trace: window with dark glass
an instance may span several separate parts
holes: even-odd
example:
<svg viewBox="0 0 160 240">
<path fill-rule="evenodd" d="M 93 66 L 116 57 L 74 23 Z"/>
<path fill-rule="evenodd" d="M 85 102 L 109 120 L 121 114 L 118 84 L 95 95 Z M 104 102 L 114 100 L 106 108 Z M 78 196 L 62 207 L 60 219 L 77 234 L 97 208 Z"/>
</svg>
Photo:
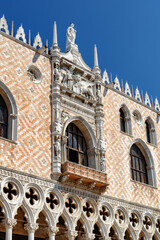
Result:
<svg viewBox="0 0 160 240">
<path fill-rule="evenodd" d="M 150 125 L 148 121 L 145 121 L 146 126 L 146 130 L 147 142 L 150 143 L 151 143 L 150 131 L 151 129 Z"/>
<path fill-rule="evenodd" d="M 121 131 L 126 132 L 125 121 L 125 115 L 123 109 L 122 111 L 122 107 L 119 111 L 120 113 L 120 125 Z"/>
<path fill-rule="evenodd" d="M 66 131 L 66 135 L 68 136 L 67 145 L 67 160 L 71 161 L 72 162 L 87 166 L 88 166 L 87 148 L 86 142 L 84 137 L 80 130 L 79 129 L 75 124 L 71 123 L 70 123 L 67 128 Z"/>
<path fill-rule="evenodd" d="M 7 107 L 4 100 L 0 94 L 0 136 L 6 138 L 7 138 L 7 134 L 8 122 L 8 112 Z"/>
<path fill-rule="evenodd" d="M 146 163 L 145 158 L 140 150 L 137 146 L 136 144 L 133 144 L 131 148 L 130 154 L 131 158 L 131 171 L 132 179 L 140 182 L 148 184 L 147 168 Z"/>
</svg>

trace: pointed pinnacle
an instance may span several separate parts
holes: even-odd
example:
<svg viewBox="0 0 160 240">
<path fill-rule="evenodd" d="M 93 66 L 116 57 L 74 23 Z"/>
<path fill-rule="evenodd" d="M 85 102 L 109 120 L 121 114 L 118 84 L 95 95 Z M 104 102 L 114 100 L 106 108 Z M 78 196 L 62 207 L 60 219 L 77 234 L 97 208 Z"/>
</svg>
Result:
<svg viewBox="0 0 160 240">
<path fill-rule="evenodd" d="M 99 69 L 98 61 L 98 57 L 96 43 L 94 46 L 94 69 Z"/>
<path fill-rule="evenodd" d="M 58 46 L 57 41 L 57 27 L 56 22 L 54 22 L 53 33 L 53 44 L 54 46 Z"/>
</svg>

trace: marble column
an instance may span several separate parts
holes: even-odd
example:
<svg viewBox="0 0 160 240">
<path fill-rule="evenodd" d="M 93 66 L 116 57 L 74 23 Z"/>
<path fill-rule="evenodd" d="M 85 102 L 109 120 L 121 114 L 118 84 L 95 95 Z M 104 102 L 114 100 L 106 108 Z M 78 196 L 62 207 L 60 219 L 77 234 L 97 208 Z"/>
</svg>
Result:
<svg viewBox="0 0 160 240">
<path fill-rule="evenodd" d="M 38 224 L 36 223 L 28 223 L 27 225 L 26 223 L 24 229 L 28 231 L 28 240 L 34 240 L 34 234 L 35 232 L 38 228 Z"/>
<path fill-rule="evenodd" d="M 59 228 L 55 226 L 51 226 L 48 228 L 49 240 L 55 240 L 56 233 L 59 231 Z"/>
<path fill-rule="evenodd" d="M 16 219 L 4 219 L 6 220 L 2 223 L 5 225 L 6 231 L 5 240 L 12 240 L 12 230 L 14 226 L 15 226 L 17 222 Z"/>
</svg>

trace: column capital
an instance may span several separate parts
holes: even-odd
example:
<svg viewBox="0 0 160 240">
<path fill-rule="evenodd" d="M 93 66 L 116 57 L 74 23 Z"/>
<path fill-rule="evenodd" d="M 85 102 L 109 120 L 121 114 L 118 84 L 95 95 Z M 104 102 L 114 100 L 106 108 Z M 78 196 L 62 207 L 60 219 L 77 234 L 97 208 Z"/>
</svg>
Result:
<svg viewBox="0 0 160 240">
<path fill-rule="evenodd" d="M 3 226 L 4 224 L 6 228 L 12 228 L 17 224 L 17 220 L 15 219 L 8 218 L 4 220 L 3 221 Z"/>
<path fill-rule="evenodd" d="M 81 239 L 84 240 L 93 240 L 95 238 L 95 234 L 89 233 L 82 235 Z"/>
<path fill-rule="evenodd" d="M 72 230 L 68 230 L 67 234 L 66 232 L 66 236 L 67 236 L 69 240 L 74 240 L 77 235 L 78 235 L 77 231 Z"/>
<path fill-rule="evenodd" d="M 34 233 L 38 228 L 38 224 L 36 223 L 28 223 L 24 225 L 24 229 L 28 231 L 28 233 Z"/>
<path fill-rule="evenodd" d="M 48 231 L 49 237 L 51 235 L 55 236 L 56 234 L 59 230 L 59 228 L 55 226 L 50 226 L 49 228 L 48 226 Z"/>
</svg>

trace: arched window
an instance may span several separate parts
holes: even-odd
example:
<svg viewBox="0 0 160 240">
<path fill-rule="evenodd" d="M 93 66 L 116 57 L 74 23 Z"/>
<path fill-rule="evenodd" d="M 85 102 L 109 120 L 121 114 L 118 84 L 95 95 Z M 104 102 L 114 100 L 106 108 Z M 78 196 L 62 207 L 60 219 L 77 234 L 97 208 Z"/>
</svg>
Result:
<svg viewBox="0 0 160 240">
<path fill-rule="evenodd" d="M 87 145 L 84 137 L 82 133 L 79 129 L 74 123 L 70 123 L 67 127 L 66 132 L 67 137 L 68 135 L 67 146 L 67 160 L 72 162 L 87 166 L 88 166 L 87 148 Z"/>
<path fill-rule="evenodd" d="M 130 112 L 129 111 L 126 105 L 123 104 L 119 111 L 120 115 L 120 129 L 121 131 L 129 134 L 130 135 L 132 135 L 131 122 Z"/>
<path fill-rule="evenodd" d="M 146 134 L 147 142 L 152 144 L 157 145 L 156 134 L 155 127 L 153 122 L 151 118 L 149 116 L 145 122 L 146 132 Z"/>
<path fill-rule="evenodd" d="M 122 107 L 119 111 L 120 111 L 120 125 L 121 131 L 126 132 L 125 123 L 125 115 L 123 109 L 122 111 Z"/>
<path fill-rule="evenodd" d="M 0 94 L 0 136 L 6 138 L 7 138 L 8 126 L 8 110 L 5 102 L 2 96 Z"/>
<path fill-rule="evenodd" d="M 150 132 L 151 132 L 151 128 L 150 124 L 148 120 L 145 121 L 146 127 L 146 132 L 147 142 L 150 143 L 151 143 Z"/>
<path fill-rule="evenodd" d="M 131 173 L 132 179 L 140 182 L 148 184 L 148 178 L 147 171 L 147 167 L 145 158 L 140 150 L 137 146 L 136 144 L 133 144 L 130 151 L 131 161 Z"/>
</svg>

